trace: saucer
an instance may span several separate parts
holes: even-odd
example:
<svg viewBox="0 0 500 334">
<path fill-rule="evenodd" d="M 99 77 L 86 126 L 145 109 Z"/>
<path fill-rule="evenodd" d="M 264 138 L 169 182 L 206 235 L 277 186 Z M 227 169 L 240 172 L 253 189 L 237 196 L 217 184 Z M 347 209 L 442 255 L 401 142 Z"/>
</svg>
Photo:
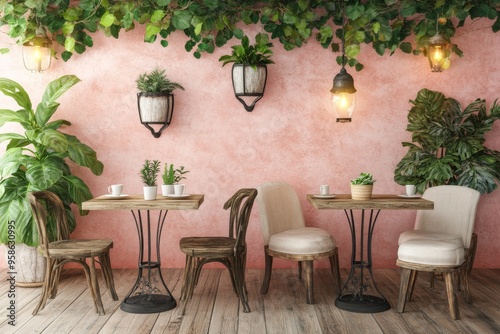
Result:
<svg viewBox="0 0 500 334">
<path fill-rule="evenodd" d="M 402 195 L 398 195 L 399 197 L 411 199 L 415 198 L 419 198 L 423 195 L 419 194 L 411 195 L 411 196 L 404 194 L 400 194 Z"/>
<path fill-rule="evenodd" d="M 127 194 L 122 194 L 118 196 L 117 196 L 110 194 L 105 194 L 102 199 L 123 199 L 129 197 L 129 195 Z"/>
<path fill-rule="evenodd" d="M 188 197 L 191 195 L 187 194 L 178 195 L 172 194 L 168 194 L 170 195 L 163 195 L 164 197 L 177 198 L 183 198 Z"/>
<path fill-rule="evenodd" d="M 328 194 L 326 195 L 316 194 L 314 195 L 313 196 L 313 197 L 318 198 L 328 199 L 335 198 L 335 194 Z"/>
</svg>

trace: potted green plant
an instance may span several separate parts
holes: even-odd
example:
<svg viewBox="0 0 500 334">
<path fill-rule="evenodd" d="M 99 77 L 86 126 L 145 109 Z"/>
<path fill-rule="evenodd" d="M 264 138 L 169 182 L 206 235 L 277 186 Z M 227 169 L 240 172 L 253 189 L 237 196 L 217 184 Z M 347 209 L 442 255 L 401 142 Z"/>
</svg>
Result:
<svg viewBox="0 0 500 334">
<path fill-rule="evenodd" d="M 162 189 L 162 196 L 166 196 L 174 194 L 174 185 L 186 177 L 182 176 L 190 171 L 184 170 L 185 166 L 180 166 L 179 168 L 175 169 L 174 165 L 165 163 L 164 167 L 164 171 L 162 175 L 163 182 Z"/>
<path fill-rule="evenodd" d="M 492 127 L 494 122 L 500 118 L 500 105 L 494 102 L 487 113 L 485 100 L 476 99 L 463 110 L 457 100 L 445 97 L 442 93 L 422 88 L 414 101 L 410 101 L 413 106 L 409 111 L 407 130 L 412 133 L 412 142 L 402 142 L 403 147 L 408 147 L 408 152 L 396 166 L 394 178 L 395 182 L 402 185 L 410 183 L 415 184 L 418 193 L 423 193 L 428 187 L 446 184 L 466 186 L 474 189 L 482 193 L 489 193 L 496 189 L 500 179 L 500 152 L 484 147 L 485 135 Z"/>
<path fill-rule="evenodd" d="M 157 196 L 157 177 L 160 171 L 160 166 L 161 162 L 158 160 L 145 160 L 144 164 L 140 171 L 140 175 L 144 186 L 143 188 L 144 192 L 144 200 L 155 200 Z"/>
<path fill-rule="evenodd" d="M 373 185 L 376 180 L 374 180 L 372 174 L 362 172 L 357 178 L 350 181 L 351 189 L 351 196 L 353 200 L 367 200 L 371 198 L 372 193 L 373 189 Z"/>
<path fill-rule="evenodd" d="M 32 215 L 26 193 L 33 191 L 49 190 L 56 194 L 64 204 L 70 231 L 74 230 L 76 222 L 70 205 L 77 204 L 80 208 L 82 202 L 94 198 L 83 180 L 72 174 L 68 160 L 80 166 L 89 168 L 94 175 L 101 175 L 104 169 L 102 162 L 97 159 L 95 151 L 72 135 L 60 131 L 60 127 L 72 125 L 65 119 L 50 120 L 60 105 L 56 100 L 80 80 L 75 75 L 65 75 L 49 83 L 45 90 L 40 103 L 34 109 L 30 97 L 21 85 L 9 79 L 0 78 L 0 91 L 5 95 L 13 98 L 21 108 L 17 110 L 10 110 L 0 107 L 0 128 L 6 123 L 17 123 L 23 127 L 24 133 L 0 133 L 0 142 L 8 142 L 5 153 L 0 157 L 0 244 L 16 247 L 17 283 L 43 281 L 44 269 L 39 270 L 28 268 L 21 261 L 27 258 L 34 262 L 38 261 L 32 258 L 37 255 L 36 247 L 39 243 L 36 225 Z M 49 216 L 48 232 L 50 241 L 54 241 L 56 232 L 55 221 Z M 35 272 L 42 273 L 39 277 L 31 277 L 27 275 Z M 32 257 L 22 255 L 24 251 L 33 253 Z M 85 215 L 89 212 L 80 210 L 80 215 Z"/>
<path fill-rule="evenodd" d="M 176 89 L 185 89 L 178 83 L 174 82 L 167 78 L 165 70 L 155 69 L 152 71 L 141 74 L 136 81 L 138 91 L 137 95 L 139 115 L 142 124 L 149 129 L 156 139 L 161 135 L 161 131 L 171 123 L 174 105 L 174 95 L 172 92 Z M 162 126 L 157 132 L 150 124 L 162 124 Z"/>
<path fill-rule="evenodd" d="M 219 58 L 223 66 L 229 63 L 233 63 L 232 71 L 233 89 L 236 97 L 244 106 L 247 111 L 252 111 L 255 105 L 263 96 L 267 79 L 267 65 L 275 63 L 270 59 L 273 53 L 271 49 L 273 44 L 269 42 L 269 38 L 267 34 L 257 34 L 255 39 L 256 43 L 251 46 L 247 35 L 243 36 L 241 40 L 241 45 L 236 45 L 232 46 L 232 53 L 228 55 L 224 55 Z M 249 105 L 241 98 L 247 96 L 256 97 L 250 105 Z"/>
</svg>

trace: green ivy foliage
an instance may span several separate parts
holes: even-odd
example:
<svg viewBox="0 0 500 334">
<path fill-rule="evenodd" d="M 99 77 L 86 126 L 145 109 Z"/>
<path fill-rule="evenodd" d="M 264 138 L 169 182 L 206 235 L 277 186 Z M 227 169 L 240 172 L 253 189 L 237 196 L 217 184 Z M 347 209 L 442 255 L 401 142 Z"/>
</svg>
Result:
<svg viewBox="0 0 500 334">
<path fill-rule="evenodd" d="M 392 54 L 398 49 L 406 53 L 421 54 L 426 41 L 438 31 L 452 43 L 457 29 L 463 26 L 466 19 L 486 18 L 491 20 L 491 29 L 496 33 L 500 28 L 500 1 L 430 0 L 344 0 L 265 0 L 261 1 L 213 0 L 157 0 L 135 1 L 93 0 L 40 0 L 12 1 L 0 0 L 0 26 L 8 25 L 8 35 L 20 44 L 34 37 L 37 25 L 45 26 L 57 42 L 65 48 L 61 56 L 66 62 L 75 52 L 81 54 L 94 45 L 92 34 L 99 30 L 111 37 L 119 38 L 120 32 L 134 29 L 138 24 L 145 26 L 144 41 L 149 43 L 158 42 L 164 47 L 168 46 L 168 38 L 175 31 L 183 31 L 186 37 L 185 49 L 199 59 L 203 53 L 213 53 L 216 47 L 221 47 L 233 39 L 241 39 L 244 34 L 241 28 L 245 25 L 261 25 L 266 33 L 270 34 L 272 40 L 278 40 L 286 50 L 292 50 L 312 40 L 316 40 L 326 49 L 336 52 L 340 51 L 341 39 L 344 35 L 348 65 L 360 70 L 364 67 L 356 59 L 359 53 L 361 44 L 370 44 L 379 55 Z M 453 52 L 461 57 L 462 51 L 453 43 Z M 337 56 L 337 62 L 342 63 L 342 56 Z M 5 53 L 7 49 L 0 49 L 0 54 Z"/>
</svg>

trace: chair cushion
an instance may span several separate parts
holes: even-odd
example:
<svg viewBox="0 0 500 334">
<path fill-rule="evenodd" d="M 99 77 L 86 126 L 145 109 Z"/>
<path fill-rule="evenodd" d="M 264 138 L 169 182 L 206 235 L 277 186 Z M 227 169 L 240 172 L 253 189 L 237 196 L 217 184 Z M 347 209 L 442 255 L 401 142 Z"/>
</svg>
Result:
<svg viewBox="0 0 500 334">
<path fill-rule="evenodd" d="M 435 240 L 439 240 L 454 243 L 458 245 L 463 245 L 462 238 L 459 236 L 446 233 L 442 233 L 423 230 L 411 230 L 403 232 L 399 235 L 398 246 L 408 241 L 418 239 Z"/>
<path fill-rule="evenodd" d="M 269 242 L 269 250 L 291 254 L 315 254 L 327 252 L 332 250 L 336 247 L 336 243 L 332 236 L 329 233 L 322 229 L 313 227 L 304 227 L 285 231 L 278 233 L 272 235 Z"/>
<path fill-rule="evenodd" d="M 464 249 L 463 245 L 457 245 L 457 243 L 448 241 L 427 239 L 415 239 L 404 242 L 398 247 L 398 259 L 403 261 L 421 264 L 432 265 L 439 265 L 448 266 L 459 265 L 464 262 Z"/>
</svg>

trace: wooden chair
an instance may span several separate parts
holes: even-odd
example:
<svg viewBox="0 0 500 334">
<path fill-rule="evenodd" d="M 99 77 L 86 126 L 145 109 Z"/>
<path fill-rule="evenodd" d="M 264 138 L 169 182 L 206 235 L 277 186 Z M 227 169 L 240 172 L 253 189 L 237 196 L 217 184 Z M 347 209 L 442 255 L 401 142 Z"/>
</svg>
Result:
<svg viewBox="0 0 500 334">
<path fill-rule="evenodd" d="M 442 274 L 445 280 L 450 314 L 453 319 L 460 319 L 456 293 L 459 289 L 463 292 L 465 301 L 470 304 L 472 300 L 470 293 L 468 276 L 472 267 L 476 247 L 477 237 L 473 232 L 477 205 L 480 195 L 478 191 L 466 187 L 445 185 L 441 186 L 431 187 L 424 192 L 423 197 L 434 202 L 434 210 L 422 210 L 417 212 L 415 230 L 404 232 L 400 235 L 397 264 L 401 269 L 401 281 L 397 311 L 403 313 L 407 302 L 411 299 L 418 271 L 430 272 L 433 280 L 434 274 Z M 455 285 L 459 282 L 459 287 Z"/>
<path fill-rule="evenodd" d="M 246 254 L 247 248 L 245 239 L 248 224 L 253 204 L 257 193 L 257 189 L 239 189 L 224 205 L 224 210 L 231 208 L 229 220 L 229 237 L 188 237 L 180 239 L 180 250 L 186 254 L 186 264 L 185 269 L 184 282 L 181 293 L 181 300 L 184 301 L 181 313 L 184 314 L 187 302 L 192 298 L 194 289 L 198 282 L 202 267 L 207 263 L 214 262 L 218 262 L 226 266 L 230 274 L 233 289 L 241 301 L 245 313 L 250 312 L 245 281 Z"/>
<path fill-rule="evenodd" d="M 40 191 L 27 194 L 37 227 L 39 238 L 39 251 L 47 260 L 46 271 L 39 302 L 32 314 L 35 315 L 45 307 L 47 299 L 56 297 L 62 267 L 69 262 L 79 263 L 83 267 L 96 310 L 100 316 L 105 314 L 101 299 L 95 266 L 96 256 L 101 267 L 104 280 L 113 300 L 118 300 L 114 285 L 109 252 L 113 245 L 112 240 L 84 240 L 70 239 L 70 234 L 65 213 L 64 205 L 57 195 L 48 191 Z M 56 241 L 49 242 L 47 230 L 47 211 L 56 224 Z"/>
<path fill-rule="evenodd" d="M 335 240 L 329 233 L 322 229 L 314 227 L 306 227 L 299 199 L 291 186 L 283 182 L 268 182 L 257 187 L 259 193 L 257 197 L 261 224 L 261 228 L 264 240 L 265 268 L 264 280 L 261 287 L 261 294 L 267 294 L 271 277 L 273 257 L 290 260 L 298 261 L 299 279 L 302 279 L 302 262 L 305 266 L 306 303 L 314 305 L 313 266 L 313 261 L 325 258 L 329 259 L 334 281 L 335 290 L 340 293 L 340 277 L 338 255 L 338 251 Z"/>
</svg>

